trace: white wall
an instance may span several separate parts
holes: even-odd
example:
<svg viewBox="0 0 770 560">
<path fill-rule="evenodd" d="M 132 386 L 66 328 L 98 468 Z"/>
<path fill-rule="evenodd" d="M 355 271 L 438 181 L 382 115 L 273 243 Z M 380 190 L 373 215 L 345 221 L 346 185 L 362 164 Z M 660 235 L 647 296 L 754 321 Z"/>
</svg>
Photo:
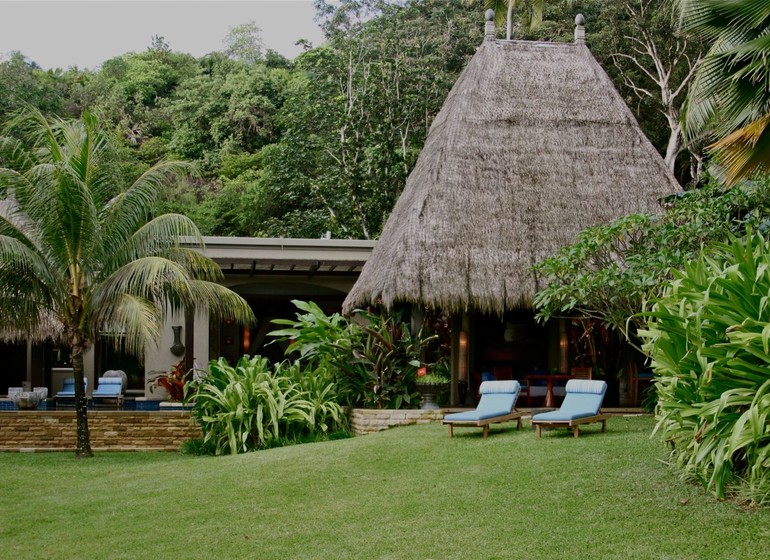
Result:
<svg viewBox="0 0 770 560">
<path fill-rule="evenodd" d="M 164 389 L 159 388 L 149 391 L 149 386 L 154 380 L 158 372 L 167 372 L 191 351 L 196 364 L 202 369 L 206 369 L 209 358 L 209 321 L 207 313 L 197 313 L 194 320 L 193 349 L 186 347 L 184 356 L 175 356 L 170 350 L 174 340 L 172 326 L 182 326 L 180 339 L 184 345 L 186 337 L 184 312 L 171 314 L 161 330 L 161 336 L 158 346 L 148 349 L 145 353 L 145 398 L 153 400 L 165 400 L 167 395 Z"/>
<path fill-rule="evenodd" d="M 209 321 L 208 314 L 196 314 L 194 328 L 194 347 L 193 356 L 196 366 L 207 371 L 208 371 L 209 353 Z"/>
</svg>

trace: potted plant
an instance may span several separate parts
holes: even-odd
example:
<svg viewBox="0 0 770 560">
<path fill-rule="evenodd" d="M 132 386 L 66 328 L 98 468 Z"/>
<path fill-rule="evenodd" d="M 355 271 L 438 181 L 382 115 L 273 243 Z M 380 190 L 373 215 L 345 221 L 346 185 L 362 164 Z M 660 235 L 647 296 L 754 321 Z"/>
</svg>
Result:
<svg viewBox="0 0 770 560">
<path fill-rule="evenodd" d="M 169 400 L 181 403 L 184 399 L 184 389 L 186 381 L 186 373 L 183 368 L 184 364 L 184 359 L 182 359 L 169 371 L 157 377 L 150 386 L 150 392 L 153 393 L 160 388 L 165 389 L 168 394 Z"/>
<path fill-rule="evenodd" d="M 427 367 L 422 367 L 417 370 L 417 377 L 416 382 L 418 391 L 422 394 L 423 399 L 420 409 L 425 410 L 438 409 L 439 407 L 436 401 L 439 394 L 446 390 L 449 384 L 446 365 L 441 363 L 436 363 L 429 373 Z"/>
</svg>

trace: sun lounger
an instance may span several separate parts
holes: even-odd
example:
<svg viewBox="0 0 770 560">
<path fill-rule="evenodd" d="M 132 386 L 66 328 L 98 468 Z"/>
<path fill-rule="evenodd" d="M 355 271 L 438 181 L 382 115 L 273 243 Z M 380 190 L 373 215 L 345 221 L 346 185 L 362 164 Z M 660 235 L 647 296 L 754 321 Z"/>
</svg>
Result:
<svg viewBox="0 0 770 560">
<path fill-rule="evenodd" d="M 574 429 L 574 437 L 578 438 L 580 424 L 597 423 L 602 423 L 602 432 L 606 432 L 606 421 L 608 416 L 600 412 L 601 405 L 607 388 L 606 382 L 598 380 L 584 380 L 572 379 L 567 382 L 565 398 L 559 410 L 537 414 L 532 417 L 532 425 L 536 427 L 536 436 L 541 438 L 541 431 L 543 427 L 551 428 L 564 427 Z"/>
<path fill-rule="evenodd" d="M 74 378 L 65 378 L 63 381 L 63 389 L 56 394 L 56 400 L 57 408 L 63 404 L 74 405 L 75 399 L 75 393 Z M 87 388 L 87 378 L 83 377 L 84 387 L 84 392 Z"/>
<path fill-rule="evenodd" d="M 476 410 L 445 415 L 442 423 L 449 426 L 449 436 L 453 437 L 453 428 L 457 426 L 466 427 L 482 427 L 484 440 L 488 437 L 490 424 L 503 422 L 511 420 L 517 420 L 517 429 L 521 429 L 521 418 L 524 414 L 514 409 L 520 390 L 519 381 L 511 380 L 503 381 L 488 381 L 482 382 L 479 391 L 481 398 Z"/>
<path fill-rule="evenodd" d="M 98 385 L 92 394 L 92 400 L 94 405 L 109 403 L 121 408 L 123 404 L 123 383 L 121 377 L 100 377 L 98 380 Z"/>
</svg>

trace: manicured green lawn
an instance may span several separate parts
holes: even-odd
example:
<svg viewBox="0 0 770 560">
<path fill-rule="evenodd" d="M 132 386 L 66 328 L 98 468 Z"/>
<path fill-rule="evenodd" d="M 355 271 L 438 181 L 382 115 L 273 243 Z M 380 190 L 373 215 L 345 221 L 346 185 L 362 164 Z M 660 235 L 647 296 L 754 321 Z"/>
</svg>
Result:
<svg viewBox="0 0 770 560">
<path fill-rule="evenodd" d="M 0 454 L 0 555 L 4 558 L 181 558 L 464 559 L 555 558 L 578 559 L 752 559 L 765 556 L 770 538 L 770 511 L 747 511 L 704 494 L 699 487 L 682 484 L 664 463 L 666 449 L 648 437 L 654 422 L 649 418 L 612 418 L 606 435 L 598 433 L 598 426 L 587 427 L 577 441 L 561 431 L 550 431 L 539 441 L 530 430 L 492 428 L 489 440 L 481 440 L 481 430 L 458 429 L 451 440 L 441 425 L 410 426 L 359 438 L 274 449 L 235 457 L 203 458 L 161 453 L 99 453 L 94 459 L 77 461 L 72 454 Z"/>
</svg>

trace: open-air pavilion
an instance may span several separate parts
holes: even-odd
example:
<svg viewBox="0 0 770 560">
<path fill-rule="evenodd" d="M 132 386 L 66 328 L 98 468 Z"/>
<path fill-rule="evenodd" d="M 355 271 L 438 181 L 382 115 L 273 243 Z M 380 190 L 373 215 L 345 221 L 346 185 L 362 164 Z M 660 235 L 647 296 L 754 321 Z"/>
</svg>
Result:
<svg viewBox="0 0 770 560">
<path fill-rule="evenodd" d="M 682 190 L 585 44 L 582 16 L 578 16 L 574 43 L 558 43 L 496 40 L 492 21 L 488 21 L 485 40 L 458 79 L 432 125 L 425 146 L 371 256 L 345 302 L 345 312 L 367 305 L 427 307 L 453 313 L 452 404 L 459 404 L 458 381 L 472 381 L 472 372 L 497 366 L 515 377 L 533 369 L 564 371 L 570 367 L 564 322 L 543 326 L 534 324 L 532 301 L 542 282 L 530 267 L 574 241 L 580 230 L 635 212 L 659 213 L 661 198 Z"/>
</svg>

